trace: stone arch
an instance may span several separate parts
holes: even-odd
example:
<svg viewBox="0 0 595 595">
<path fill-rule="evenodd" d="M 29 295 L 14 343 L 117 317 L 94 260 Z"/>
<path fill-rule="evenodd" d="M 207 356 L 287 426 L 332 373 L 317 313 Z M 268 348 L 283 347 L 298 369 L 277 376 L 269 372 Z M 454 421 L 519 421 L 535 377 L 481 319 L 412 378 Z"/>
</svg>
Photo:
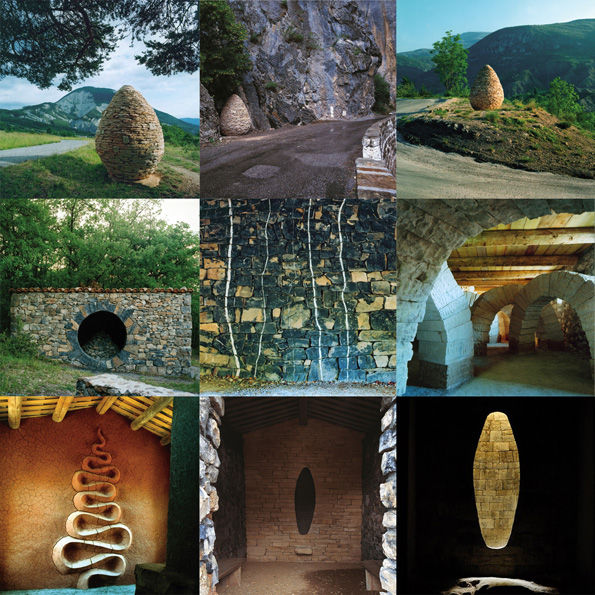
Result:
<svg viewBox="0 0 595 595">
<path fill-rule="evenodd" d="M 516 284 L 512 284 L 492 289 L 484 293 L 476 300 L 471 309 L 471 318 L 473 330 L 474 351 L 475 355 L 486 355 L 490 328 L 497 313 L 509 304 L 513 303 L 514 299 L 523 286 Z"/>
<path fill-rule="evenodd" d="M 538 347 L 551 350 L 562 350 L 564 346 L 564 333 L 557 312 L 557 304 L 554 299 L 542 309 L 536 332 Z"/>
<path fill-rule="evenodd" d="M 463 245 L 468 238 L 499 224 L 507 224 L 525 217 L 534 218 L 555 213 L 581 214 L 593 210 L 593 200 L 583 199 L 399 199 L 397 206 L 397 311 L 397 395 L 405 393 L 407 380 L 407 365 L 413 354 L 412 342 L 416 335 L 418 324 L 423 320 L 427 298 L 443 264 L 453 250 Z"/>
<path fill-rule="evenodd" d="M 133 308 L 123 308 L 108 301 L 93 300 L 78 308 L 79 310 L 66 326 L 66 335 L 71 347 L 68 357 L 75 366 L 77 362 L 83 366 L 93 369 L 103 371 L 117 368 L 129 360 L 131 353 L 129 347 L 137 342 L 130 337 L 138 327 L 132 318 L 134 312 Z M 88 333 L 96 331 L 102 325 L 113 326 L 114 337 L 119 350 L 104 360 L 94 358 L 85 351 L 84 346 L 88 339 Z"/>
<path fill-rule="evenodd" d="M 456 282 L 448 266 L 444 263 L 426 303 L 425 317 L 418 327 L 417 336 L 419 343 L 419 376 L 423 386 L 435 388 L 452 388 L 461 384 L 473 376 L 472 356 L 473 358 L 472 340 L 473 336 L 468 298 Z"/>
<path fill-rule="evenodd" d="M 592 373 L 595 351 L 595 329 L 594 325 L 595 309 L 595 277 L 567 271 L 556 271 L 552 273 L 540 275 L 529 282 L 515 297 L 510 326 L 510 350 L 514 353 L 526 353 L 535 351 L 535 334 L 543 307 L 555 298 L 566 301 L 576 313 L 588 340 L 591 358 L 591 367 Z"/>
</svg>

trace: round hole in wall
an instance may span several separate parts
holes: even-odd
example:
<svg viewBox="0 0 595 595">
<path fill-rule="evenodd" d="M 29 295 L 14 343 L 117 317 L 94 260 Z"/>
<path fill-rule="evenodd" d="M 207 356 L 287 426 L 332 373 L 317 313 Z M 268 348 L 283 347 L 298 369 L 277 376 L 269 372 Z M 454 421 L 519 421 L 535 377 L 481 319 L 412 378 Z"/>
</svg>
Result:
<svg viewBox="0 0 595 595">
<path fill-rule="evenodd" d="M 78 331 L 78 340 L 81 347 L 84 352 L 95 359 L 102 360 L 112 359 L 125 347 L 127 334 L 125 325 L 117 315 L 107 311 L 100 311 L 89 315 L 81 324 Z"/>
<path fill-rule="evenodd" d="M 295 511 L 299 534 L 304 535 L 309 532 L 313 517 L 316 502 L 314 481 L 310 470 L 306 467 L 301 472 L 297 480 L 294 497 L 295 499 Z"/>
</svg>

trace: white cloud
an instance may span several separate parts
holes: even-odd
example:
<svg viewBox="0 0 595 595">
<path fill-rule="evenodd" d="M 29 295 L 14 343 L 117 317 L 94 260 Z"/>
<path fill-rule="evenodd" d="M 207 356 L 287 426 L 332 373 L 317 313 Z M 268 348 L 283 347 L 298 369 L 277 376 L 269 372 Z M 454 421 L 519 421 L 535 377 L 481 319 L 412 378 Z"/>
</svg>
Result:
<svg viewBox="0 0 595 595">
<path fill-rule="evenodd" d="M 136 41 L 130 48 L 130 40 L 123 40 L 105 64 L 103 70 L 97 75 L 84 80 L 72 89 L 84 86 L 104 87 L 116 90 L 125 85 L 132 85 L 142 94 L 152 107 L 178 118 L 190 117 L 199 118 L 199 74 L 179 74 L 171 76 L 154 76 L 143 66 L 137 63 L 134 56 L 140 54 L 145 48 L 144 42 Z M 6 77 L 0 81 L 0 109 L 17 109 L 24 106 L 56 101 L 67 94 L 53 86 L 45 90 L 39 89 L 24 79 L 18 79 L 14 77 Z M 57 77 L 54 83 L 58 84 L 62 77 Z"/>
</svg>

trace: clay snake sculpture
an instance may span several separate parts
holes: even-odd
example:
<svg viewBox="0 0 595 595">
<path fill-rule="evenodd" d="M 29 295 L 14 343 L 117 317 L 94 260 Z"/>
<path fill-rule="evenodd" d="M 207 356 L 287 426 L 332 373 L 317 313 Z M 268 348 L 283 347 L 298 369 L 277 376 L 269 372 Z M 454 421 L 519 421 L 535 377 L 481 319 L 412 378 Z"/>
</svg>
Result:
<svg viewBox="0 0 595 595">
<path fill-rule="evenodd" d="M 128 527 L 119 522 L 122 512 L 120 506 L 115 502 L 117 491 L 115 484 L 120 480 L 120 471 L 111 464 L 112 458 L 110 454 L 103 451 L 106 441 L 101 429 L 97 429 L 100 442 L 93 443 L 91 455 L 86 457 L 83 461 L 81 470 L 74 473 L 71 486 L 78 492 L 73 499 L 76 510 L 69 515 L 66 522 L 67 537 L 61 538 L 54 546 L 52 556 L 55 565 L 60 573 L 65 574 L 81 572 L 76 587 L 83 590 L 89 588 L 89 582 L 92 576 L 117 577 L 123 575 L 126 569 L 126 560 L 121 553 L 130 547 L 132 540 L 132 533 Z"/>
</svg>

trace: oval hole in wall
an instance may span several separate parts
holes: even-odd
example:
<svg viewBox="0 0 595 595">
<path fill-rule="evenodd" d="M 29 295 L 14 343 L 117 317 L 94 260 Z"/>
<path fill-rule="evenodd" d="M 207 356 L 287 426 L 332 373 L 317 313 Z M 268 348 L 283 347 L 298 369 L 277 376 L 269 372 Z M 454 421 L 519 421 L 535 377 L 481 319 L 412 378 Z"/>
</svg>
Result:
<svg viewBox="0 0 595 595">
<path fill-rule="evenodd" d="M 310 471 L 306 466 L 301 472 L 297 480 L 294 497 L 295 501 L 295 510 L 298 529 L 300 534 L 303 535 L 308 534 L 313 518 L 316 502 L 314 480 Z"/>
<path fill-rule="evenodd" d="M 502 549 L 507 545 L 511 535 L 519 496 L 520 480 L 520 472 L 519 453 L 508 417 L 502 412 L 494 412 L 489 414 L 484 424 L 475 455 L 473 469 L 473 479 L 476 505 L 482 537 L 487 547 L 494 549 Z"/>
</svg>

